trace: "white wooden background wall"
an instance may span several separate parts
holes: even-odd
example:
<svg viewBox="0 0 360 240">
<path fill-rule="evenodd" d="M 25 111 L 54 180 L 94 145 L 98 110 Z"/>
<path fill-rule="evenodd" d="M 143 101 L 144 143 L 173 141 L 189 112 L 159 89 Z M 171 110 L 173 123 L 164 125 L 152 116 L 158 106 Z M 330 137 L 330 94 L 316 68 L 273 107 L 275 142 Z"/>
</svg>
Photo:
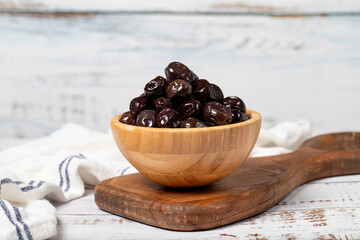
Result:
<svg viewBox="0 0 360 240">
<path fill-rule="evenodd" d="M 258 110 L 264 117 L 264 128 L 285 120 L 307 119 L 313 124 L 314 134 L 338 131 L 360 131 L 360 2 L 356 0 L 296 0 L 292 1 L 278 0 L 176 0 L 168 1 L 108 0 L 100 1 L 78 0 L 0 0 L 0 149 L 24 140 L 45 135 L 67 122 L 76 122 L 94 129 L 107 131 L 109 117 L 127 109 L 129 101 L 140 92 L 146 82 L 159 74 L 163 74 L 163 69 L 170 61 L 179 60 L 187 64 L 200 76 L 216 83 L 222 87 L 226 95 L 237 94 L 245 100 L 249 108 Z M 97 209 L 94 203 L 92 190 L 88 190 L 86 196 L 65 205 L 57 204 L 58 228 L 58 239 L 87 239 L 101 236 L 101 239 L 216 239 L 360 239 L 359 175 L 315 180 L 298 188 L 276 206 L 263 214 L 228 226 L 204 232 L 182 233 L 158 229 L 110 215 Z"/>
<path fill-rule="evenodd" d="M 45 135 L 67 122 L 81 123 L 91 128 L 106 131 L 111 115 L 127 110 L 129 101 L 140 93 L 145 83 L 157 75 L 163 75 L 163 69 L 170 61 L 178 60 L 188 65 L 201 77 L 216 83 L 222 87 L 226 95 L 240 95 L 246 102 L 248 107 L 259 111 L 264 117 L 264 128 L 285 120 L 307 119 L 313 124 L 314 134 L 326 132 L 360 130 L 360 2 L 355 0 L 277 1 L 222 1 L 218 0 L 204 1 L 110 1 L 0 0 L 0 138 L 33 138 Z"/>
</svg>

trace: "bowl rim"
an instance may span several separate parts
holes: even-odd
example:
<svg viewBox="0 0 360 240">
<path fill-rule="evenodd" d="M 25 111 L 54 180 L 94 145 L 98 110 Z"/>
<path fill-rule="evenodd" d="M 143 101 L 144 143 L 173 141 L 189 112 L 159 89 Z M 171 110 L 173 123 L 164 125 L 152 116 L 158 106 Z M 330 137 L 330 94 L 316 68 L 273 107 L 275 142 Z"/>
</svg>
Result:
<svg viewBox="0 0 360 240">
<path fill-rule="evenodd" d="M 199 132 L 216 131 L 227 130 L 239 127 L 243 127 L 252 124 L 261 120 L 262 116 L 257 112 L 253 110 L 249 109 L 247 109 L 246 113 L 250 114 L 251 118 L 248 120 L 242 122 L 231 124 L 224 125 L 220 126 L 205 127 L 201 128 L 157 128 L 159 127 L 154 128 L 137 126 L 125 124 L 118 121 L 120 117 L 123 113 L 118 114 L 112 117 L 110 121 L 111 126 L 124 129 L 124 128 L 128 130 L 134 131 L 138 131 L 155 132 L 162 131 L 160 132 L 168 131 L 181 133 L 182 132 Z"/>
</svg>

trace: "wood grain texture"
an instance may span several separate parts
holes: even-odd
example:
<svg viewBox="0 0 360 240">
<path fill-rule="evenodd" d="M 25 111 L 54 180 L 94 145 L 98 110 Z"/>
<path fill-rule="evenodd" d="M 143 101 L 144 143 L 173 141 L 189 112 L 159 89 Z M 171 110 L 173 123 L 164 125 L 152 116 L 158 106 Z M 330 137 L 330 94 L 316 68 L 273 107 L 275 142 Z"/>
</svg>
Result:
<svg viewBox="0 0 360 240">
<path fill-rule="evenodd" d="M 109 126 L 108 122 L 111 117 L 128 109 L 131 99 L 140 94 L 146 82 L 161 74 L 169 62 L 176 60 L 183 62 L 193 69 L 196 74 L 220 86 L 225 95 L 237 95 L 243 98 L 248 108 L 255 109 L 263 115 L 263 128 L 270 128 L 283 121 L 310 120 L 314 134 L 337 131 L 349 131 L 360 130 L 360 97 L 359 64 L 360 54 L 358 41 L 360 17 L 294 18 L 207 16 L 166 16 L 116 15 L 69 18 L 50 18 L 6 16 L 0 15 L 0 87 L 2 91 L 0 98 L 0 137 L 34 138 L 47 135 L 67 122 L 75 122 L 97 130 L 106 131 Z M 334 116 L 333 109 L 341 109 L 350 116 L 340 121 Z M 182 28 L 182 35 L 177 31 Z"/>
<path fill-rule="evenodd" d="M 189 129 L 149 128 L 129 125 L 119 122 L 120 115 L 114 116 L 111 120 L 111 127 L 115 141 L 120 151 L 125 157 L 136 169 L 153 182 L 172 187 L 197 187 L 211 184 L 220 180 L 229 175 L 243 163 L 247 158 L 256 142 L 260 130 L 261 122 L 261 114 L 249 109 L 246 111 L 251 115 L 251 119 L 244 122 L 222 126 Z"/>
<path fill-rule="evenodd" d="M 106 213 L 102 214 L 89 214 L 70 208 L 77 214 L 58 214 L 58 235 L 52 239 L 158 239 L 177 239 L 196 240 L 209 239 L 214 240 L 225 239 L 267 240 L 274 239 L 329 239 L 333 240 L 350 239 L 359 239 L 360 235 L 359 230 L 359 225 L 360 219 L 357 217 L 360 213 L 359 208 L 348 208 L 340 207 L 334 208 L 322 207 L 324 208 L 292 210 L 279 210 L 274 211 L 271 209 L 261 214 L 249 219 L 223 227 L 204 231 L 186 232 L 171 231 L 150 226 Z M 81 200 L 74 200 L 84 204 Z M 94 206 L 90 203 L 89 209 Z"/>
<path fill-rule="evenodd" d="M 360 6 L 357 0 L 327 0 L 326 3 L 320 0 L 307 1 L 295 0 L 291 1 L 277 0 L 270 1 L 260 0 L 199 0 L 195 1 L 187 0 L 174 0 L 170 2 L 165 0 L 160 0 L 148 2 L 139 0 L 124 0 L 120 1 L 112 0 L 107 0 L 100 2 L 92 0 L 93 1 L 79 0 L 75 1 L 65 0 L 61 1 L 41 0 L 24 0 L 20 1 L 14 0 L 0 0 L 0 9 L 7 10 L 44 11 L 96 11 L 111 12 L 115 11 L 140 12 L 166 12 L 170 13 L 183 12 L 194 12 L 198 13 L 205 12 L 216 12 L 221 13 L 225 12 L 256 13 L 307 13 L 342 12 L 353 12 L 360 11 Z"/>
<path fill-rule="evenodd" d="M 242 94 L 249 104 L 264 115 L 264 124 L 266 128 L 285 120 L 310 119 L 315 134 L 333 131 L 360 130 L 359 91 L 359 17 L 349 17 L 322 18 L 292 17 L 279 18 L 249 17 L 236 18 L 232 17 L 144 16 L 101 16 L 74 13 L 74 14 L 15 16 L 0 15 L 0 104 L 0 149 L 10 146 L 21 138 L 32 138 L 46 135 L 67 122 L 76 122 L 98 130 L 107 130 L 109 117 L 127 109 L 129 101 L 142 89 L 144 82 L 153 78 L 170 61 L 176 59 L 192 65 L 200 73 L 223 87 L 227 94 Z M 264 213 L 234 224 L 206 231 L 180 233 L 152 227 L 99 211 L 93 200 L 93 191 L 88 188 L 86 196 L 65 204 L 57 204 L 58 220 L 58 235 L 55 239 L 117 239 L 279 239 L 360 239 L 360 198 L 359 194 L 360 174 L 312 181 L 297 188 L 277 205 Z M 358 1 L 321 0 L 309 1 L 226 1 L 223 9 L 209 11 L 221 11 L 252 12 L 249 8 L 260 11 L 275 7 L 286 13 L 316 12 L 328 16 L 330 12 L 358 11 Z M 96 3 L 92 1 L 46 1 L 55 5 L 35 6 L 45 1 L 24 1 L 2 0 L 0 9 L 25 10 L 31 8 L 45 12 L 61 10 L 83 10 L 115 8 L 109 1 Z M 173 6 L 185 12 L 188 5 L 199 3 L 201 10 L 207 10 L 202 1 L 181 2 L 181 6 Z M 334 109 L 341 109 L 348 117 L 341 120 L 334 116 Z M 148 6 L 132 10 L 149 11 L 154 2 L 149 2 Z M 174 25 L 186 32 L 170 31 Z M 16 137 L 15 142 L 8 142 L 8 137 Z M 125 1 L 115 1 L 130 7 Z M 137 67 L 141 62 L 141 71 Z"/>
<path fill-rule="evenodd" d="M 106 180 L 98 184 L 95 189 L 95 202 L 102 209 L 109 212 L 151 225 L 167 229 L 185 231 L 190 231 L 208 229 L 225 225 L 253 216 L 272 207 L 298 186 L 315 179 L 339 175 L 360 174 L 360 133 L 351 132 L 323 135 L 307 140 L 297 151 L 287 154 L 249 159 L 229 177 L 208 187 L 193 189 L 180 189 L 165 188 L 150 182 L 140 174 L 133 174 Z"/>
<path fill-rule="evenodd" d="M 184 239 L 188 240 L 217 239 L 245 239 L 249 240 L 262 239 L 333 239 L 337 240 L 344 239 L 360 239 L 360 194 L 357 189 L 360 185 L 360 175 L 349 175 L 316 180 L 305 184 L 295 189 L 277 205 L 261 214 L 227 226 L 204 231 L 190 232 L 176 232 L 153 227 L 106 213 L 100 210 L 95 204 L 93 190 L 88 189 L 85 196 L 65 204 L 56 204 L 58 223 L 58 235 L 53 239 L 92 239 L 101 237 L 103 239 Z"/>
</svg>

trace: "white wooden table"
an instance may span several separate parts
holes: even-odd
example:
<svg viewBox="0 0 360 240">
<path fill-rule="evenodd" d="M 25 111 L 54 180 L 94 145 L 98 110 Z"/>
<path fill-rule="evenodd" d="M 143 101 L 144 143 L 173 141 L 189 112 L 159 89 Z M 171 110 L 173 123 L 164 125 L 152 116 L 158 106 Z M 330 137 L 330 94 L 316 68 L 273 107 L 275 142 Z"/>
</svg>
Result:
<svg viewBox="0 0 360 240">
<path fill-rule="evenodd" d="M 308 1 L 220 0 L 126 1 L 105 0 L 101 1 L 0 0 L 0 149 L 34 138 L 46 135 L 67 122 L 76 122 L 98 130 L 106 130 L 111 116 L 127 109 L 129 101 L 140 92 L 146 82 L 162 72 L 164 68 L 170 61 L 177 60 L 189 65 L 199 76 L 220 85 L 226 95 L 240 95 L 249 107 L 260 111 L 264 118 L 263 126 L 267 128 L 285 120 L 308 119 L 312 124 L 313 134 L 340 131 L 360 131 L 360 5 L 358 0 L 346 0 Z M 354 175 L 313 181 L 298 188 L 276 206 L 260 215 L 231 225 L 207 231 L 182 233 L 155 228 L 108 214 L 98 209 L 93 200 L 93 190 L 88 190 L 85 197 L 71 202 L 65 205 L 57 204 L 58 224 L 58 239 L 360 239 L 360 175 Z"/>
<path fill-rule="evenodd" d="M 311 182 L 297 188 L 276 206 L 257 216 L 226 226 L 206 231 L 188 232 L 180 232 L 165 230 L 149 226 L 109 214 L 98 209 L 94 201 L 93 190 L 87 190 L 85 197 L 63 205 L 57 203 L 58 233 L 57 239 L 184 239 L 301 239 L 360 239 L 360 175 L 328 178 Z"/>
</svg>

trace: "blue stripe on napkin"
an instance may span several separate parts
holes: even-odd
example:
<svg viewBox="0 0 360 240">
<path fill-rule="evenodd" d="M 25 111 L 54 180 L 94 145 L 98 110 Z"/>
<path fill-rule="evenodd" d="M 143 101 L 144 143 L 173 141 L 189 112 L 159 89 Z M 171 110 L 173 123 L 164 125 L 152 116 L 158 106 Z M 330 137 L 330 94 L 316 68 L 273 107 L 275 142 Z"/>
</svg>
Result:
<svg viewBox="0 0 360 240">
<path fill-rule="evenodd" d="M 16 206 L 12 205 L 13 208 L 16 216 L 17 221 L 23 226 L 25 233 L 28 239 L 31 240 L 33 239 L 30 231 L 26 223 L 24 221 L 23 223 L 22 217 L 19 210 Z"/>
<path fill-rule="evenodd" d="M 62 173 L 62 169 L 66 161 L 67 161 L 65 169 L 65 177 L 66 187 L 64 191 L 65 192 L 67 192 L 70 188 L 70 181 L 68 169 L 71 161 L 74 158 L 85 159 L 85 157 L 81 154 L 77 154 L 79 155 L 72 155 L 64 159 L 59 165 L 59 171 L 60 179 L 59 186 L 62 188 L 64 184 L 64 178 Z"/>
<path fill-rule="evenodd" d="M 25 192 L 35 189 L 40 188 L 44 183 L 44 181 L 41 181 L 35 186 L 30 185 L 30 182 L 29 185 L 21 188 L 20 187 L 21 191 Z"/>
<path fill-rule="evenodd" d="M 131 166 L 129 166 L 127 167 L 121 171 L 120 175 L 122 175 L 120 176 L 124 175 L 127 170 L 131 168 Z"/>
<path fill-rule="evenodd" d="M 62 167 L 64 164 L 71 156 L 70 156 L 66 158 L 59 164 L 59 173 L 60 177 L 60 181 L 59 185 L 61 189 L 63 185 L 63 177 L 61 172 L 62 168 Z"/>
<path fill-rule="evenodd" d="M 46 182 L 42 181 L 41 181 L 35 186 L 31 185 L 36 182 L 33 180 L 29 182 L 29 185 L 21 187 L 20 190 L 24 192 L 25 192 L 39 188 Z M 18 185 L 25 184 L 24 182 L 20 181 L 14 181 L 8 178 L 5 178 L 0 180 L 0 192 L 1 190 L 1 185 L 4 184 L 8 184 L 10 183 Z"/>
<path fill-rule="evenodd" d="M 18 225 L 14 222 L 12 218 L 9 210 L 6 205 L 4 201 L 0 198 L 0 205 L 8 219 L 10 223 L 14 226 L 15 226 L 16 232 L 19 240 L 23 240 L 23 235 L 22 237 L 21 231 Z"/>
</svg>

